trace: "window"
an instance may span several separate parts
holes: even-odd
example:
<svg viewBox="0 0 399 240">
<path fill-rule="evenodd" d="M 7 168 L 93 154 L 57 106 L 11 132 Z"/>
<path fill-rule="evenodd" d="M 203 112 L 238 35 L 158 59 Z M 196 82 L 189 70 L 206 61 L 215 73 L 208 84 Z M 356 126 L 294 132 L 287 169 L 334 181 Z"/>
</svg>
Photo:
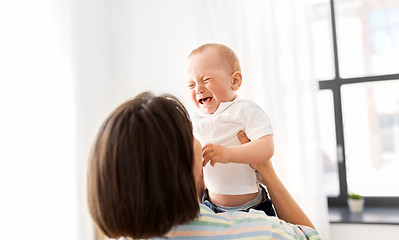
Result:
<svg viewBox="0 0 399 240">
<path fill-rule="evenodd" d="M 399 181 L 399 107 L 399 1 L 393 0 L 312 0 L 312 9 L 313 38 L 315 70 L 314 74 L 319 82 L 318 109 L 321 136 L 320 137 L 324 164 L 326 192 L 329 198 L 329 206 L 345 205 L 348 191 L 364 195 L 369 206 L 399 206 L 399 189 L 396 185 Z"/>
<path fill-rule="evenodd" d="M 399 134 L 398 130 L 399 106 L 399 80 L 388 81 L 372 82 L 344 85 L 341 87 L 344 134 L 346 167 L 348 191 L 358 193 L 365 196 L 383 196 L 388 197 L 392 196 L 399 197 L 399 187 L 391 187 L 389 183 L 399 183 L 399 176 L 397 172 L 399 169 Z"/>
</svg>

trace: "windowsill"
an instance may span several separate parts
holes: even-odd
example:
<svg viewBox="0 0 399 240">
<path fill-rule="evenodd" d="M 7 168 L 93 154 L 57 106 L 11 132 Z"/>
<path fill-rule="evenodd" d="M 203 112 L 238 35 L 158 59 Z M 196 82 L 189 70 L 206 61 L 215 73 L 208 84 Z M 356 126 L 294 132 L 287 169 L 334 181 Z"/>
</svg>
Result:
<svg viewBox="0 0 399 240">
<path fill-rule="evenodd" d="M 362 213 L 358 214 L 353 214 L 349 211 L 348 207 L 329 207 L 329 217 L 330 223 L 343 223 L 366 224 L 380 224 L 399 225 L 399 208 L 389 207 L 365 207 Z"/>
</svg>

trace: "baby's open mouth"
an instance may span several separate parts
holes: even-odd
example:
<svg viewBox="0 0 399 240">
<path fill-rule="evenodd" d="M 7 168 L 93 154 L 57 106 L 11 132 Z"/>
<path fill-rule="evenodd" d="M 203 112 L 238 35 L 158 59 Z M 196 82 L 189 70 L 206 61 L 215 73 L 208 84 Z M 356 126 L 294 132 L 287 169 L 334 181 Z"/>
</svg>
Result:
<svg viewBox="0 0 399 240">
<path fill-rule="evenodd" d="M 201 104 L 205 104 L 211 101 L 212 99 L 212 97 L 208 97 L 200 99 L 199 100 L 200 105 Z"/>
</svg>

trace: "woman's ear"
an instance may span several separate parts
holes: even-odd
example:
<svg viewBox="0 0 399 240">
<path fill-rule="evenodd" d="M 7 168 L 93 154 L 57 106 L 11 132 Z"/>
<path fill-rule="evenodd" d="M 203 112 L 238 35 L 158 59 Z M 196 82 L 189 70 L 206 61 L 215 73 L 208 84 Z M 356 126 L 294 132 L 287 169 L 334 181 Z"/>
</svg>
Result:
<svg viewBox="0 0 399 240">
<path fill-rule="evenodd" d="M 242 75 L 240 71 L 235 71 L 232 75 L 232 90 L 238 90 L 240 88 L 242 81 Z"/>
</svg>

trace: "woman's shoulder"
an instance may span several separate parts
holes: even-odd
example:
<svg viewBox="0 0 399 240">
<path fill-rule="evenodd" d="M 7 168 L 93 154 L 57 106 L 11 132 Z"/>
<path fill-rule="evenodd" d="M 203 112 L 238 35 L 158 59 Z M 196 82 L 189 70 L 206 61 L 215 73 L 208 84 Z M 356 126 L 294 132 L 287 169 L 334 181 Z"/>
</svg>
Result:
<svg viewBox="0 0 399 240">
<path fill-rule="evenodd" d="M 200 204 L 200 212 L 197 218 L 185 224 L 177 226 L 170 231 L 167 236 L 169 238 L 182 238 L 182 237 L 190 239 L 190 237 L 197 239 L 208 238 L 212 235 L 212 239 L 241 238 L 261 238 L 267 236 L 278 237 L 275 239 L 297 239 L 301 236 L 304 236 L 301 227 L 287 223 L 275 217 L 267 216 L 263 211 L 251 210 L 248 213 L 244 212 L 235 212 L 215 213 L 205 205 Z M 315 240 L 320 238 L 308 238 Z"/>
</svg>

